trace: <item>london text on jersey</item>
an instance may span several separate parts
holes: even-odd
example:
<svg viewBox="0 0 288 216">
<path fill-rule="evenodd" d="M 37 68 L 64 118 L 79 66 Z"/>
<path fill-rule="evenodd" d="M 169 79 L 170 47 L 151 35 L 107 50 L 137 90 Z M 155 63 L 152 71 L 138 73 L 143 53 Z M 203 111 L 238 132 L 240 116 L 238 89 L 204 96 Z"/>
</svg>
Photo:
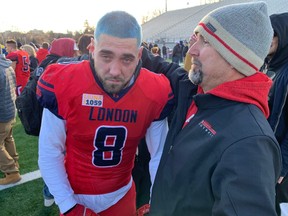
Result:
<svg viewBox="0 0 288 216">
<path fill-rule="evenodd" d="M 125 122 L 131 123 L 135 123 L 137 119 L 137 110 L 125 110 L 119 109 L 101 108 L 97 108 L 91 107 L 89 116 L 89 120 L 106 121 Z"/>
</svg>

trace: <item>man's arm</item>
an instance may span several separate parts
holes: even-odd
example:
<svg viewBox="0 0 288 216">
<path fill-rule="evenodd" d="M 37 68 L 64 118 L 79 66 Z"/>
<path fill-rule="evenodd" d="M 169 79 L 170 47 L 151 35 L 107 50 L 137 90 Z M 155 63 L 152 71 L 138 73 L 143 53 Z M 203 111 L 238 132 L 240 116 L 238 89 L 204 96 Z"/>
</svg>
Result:
<svg viewBox="0 0 288 216">
<path fill-rule="evenodd" d="M 15 72 L 16 66 L 16 61 L 12 61 L 11 67 L 12 67 Z"/>
<path fill-rule="evenodd" d="M 68 180 L 66 170 L 64 165 L 66 133 L 66 122 L 53 114 L 48 109 L 44 108 L 43 112 L 41 128 L 39 138 L 39 157 L 38 162 L 41 174 L 50 191 L 53 195 L 55 199 L 56 203 L 59 207 L 61 214 L 67 211 L 76 205 L 76 201 L 73 197 L 74 193 L 72 189 Z"/>
<path fill-rule="evenodd" d="M 142 62 L 142 67 L 143 67 L 153 72 L 158 73 L 162 73 L 166 75 L 166 76 L 173 73 L 174 71 L 180 67 L 179 65 L 174 63 L 170 63 L 166 61 L 161 57 L 159 56 L 155 56 L 148 50 L 144 47 L 143 49 L 141 58 Z"/>
<path fill-rule="evenodd" d="M 169 79 L 171 87 L 175 97 L 175 101 L 177 101 L 179 84 L 179 81 L 188 79 L 188 74 L 185 69 L 174 63 L 169 63 L 159 56 L 155 56 L 148 50 L 144 48 L 143 48 L 141 60 L 142 60 L 142 67 L 143 67 L 153 72 L 158 73 L 162 73 Z M 191 85 L 193 85 L 192 82 Z"/>
</svg>

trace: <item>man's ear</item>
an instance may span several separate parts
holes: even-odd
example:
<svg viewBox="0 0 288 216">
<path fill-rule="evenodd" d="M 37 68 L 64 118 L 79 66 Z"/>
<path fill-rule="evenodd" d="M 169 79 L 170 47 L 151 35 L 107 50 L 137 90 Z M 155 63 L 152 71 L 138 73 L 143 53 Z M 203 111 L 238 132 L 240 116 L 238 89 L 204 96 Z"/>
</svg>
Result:
<svg viewBox="0 0 288 216">
<path fill-rule="evenodd" d="M 140 60 L 142 56 L 142 52 L 144 47 L 142 45 L 139 49 L 138 53 L 138 57 Z"/>
<path fill-rule="evenodd" d="M 87 48 L 89 51 L 89 53 L 93 53 L 95 48 L 94 42 L 95 43 L 93 38 L 91 38 L 91 42 L 90 43 L 87 47 Z"/>
</svg>

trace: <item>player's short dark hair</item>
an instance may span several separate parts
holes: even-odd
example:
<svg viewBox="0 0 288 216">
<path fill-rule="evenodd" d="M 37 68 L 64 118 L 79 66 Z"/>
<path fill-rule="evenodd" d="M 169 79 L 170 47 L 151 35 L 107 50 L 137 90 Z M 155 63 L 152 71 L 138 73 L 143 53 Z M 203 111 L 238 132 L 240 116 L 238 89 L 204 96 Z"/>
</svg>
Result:
<svg viewBox="0 0 288 216">
<path fill-rule="evenodd" d="M 42 48 L 47 49 L 48 50 L 50 45 L 49 44 L 48 42 L 43 42 L 42 44 Z"/>
<path fill-rule="evenodd" d="M 95 37 L 91 34 L 84 34 L 82 35 L 81 35 L 79 39 L 77 44 L 78 48 L 82 55 L 83 54 L 87 54 L 89 53 L 89 49 L 88 51 L 87 47 L 91 42 L 91 38 L 93 38 Z"/>
<path fill-rule="evenodd" d="M 6 44 L 12 44 L 17 45 L 17 42 L 13 39 L 8 39 L 7 41 L 6 39 Z"/>
</svg>

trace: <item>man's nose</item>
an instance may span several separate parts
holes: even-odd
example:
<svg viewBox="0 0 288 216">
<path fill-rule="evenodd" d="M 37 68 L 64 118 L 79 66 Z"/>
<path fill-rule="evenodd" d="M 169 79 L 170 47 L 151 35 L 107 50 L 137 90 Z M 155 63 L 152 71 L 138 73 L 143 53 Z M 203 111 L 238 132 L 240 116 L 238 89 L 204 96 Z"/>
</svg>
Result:
<svg viewBox="0 0 288 216">
<path fill-rule="evenodd" d="M 198 56 L 199 54 L 199 46 L 197 42 L 194 42 L 190 47 L 188 51 L 188 53 L 192 56 Z"/>
<path fill-rule="evenodd" d="M 119 76 L 117 75 L 121 74 L 121 68 L 119 63 L 117 62 L 113 62 L 110 67 L 110 74 L 114 76 Z"/>
</svg>

